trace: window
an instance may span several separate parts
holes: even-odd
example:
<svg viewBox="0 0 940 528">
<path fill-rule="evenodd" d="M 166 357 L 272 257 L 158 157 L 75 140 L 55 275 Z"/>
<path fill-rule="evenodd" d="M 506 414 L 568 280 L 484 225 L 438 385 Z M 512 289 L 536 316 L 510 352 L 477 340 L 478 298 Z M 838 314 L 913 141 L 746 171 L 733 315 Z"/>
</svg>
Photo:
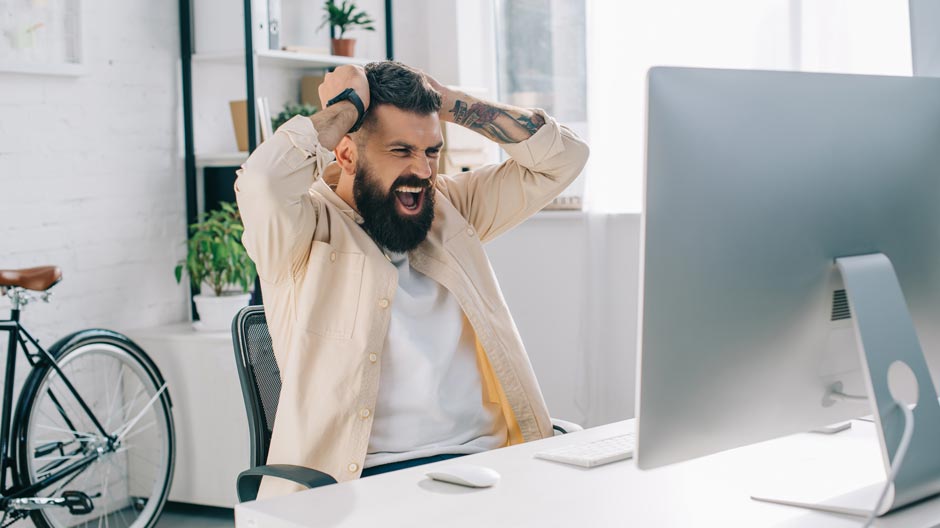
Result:
<svg viewBox="0 0 940 528">
<path fill-rule="evenodd" d="M 586 34 L 586 2 L 582 0 L 496 0 L 497 57 L 499 100 L 517 106 L 543 109 L 585 138 L 587 131 L 587 89 L 585 40 Z M 576 181 L 554 205 L 561 208 L 580 208 L 583 183 Z"/>
<path fill-rule="evenodd" d="M 641 211 L 645 123 L 645 78 L 648 68 L 655 65 L 797 70 L 851 73 L 910 75 L 911 59 L 907 2 L 885 2 L 881 0 L 719 0 L 704 2 L 697 0 L 658 0 L 654 2 L 605 2 L 594 0 L 588 2 L 587 23 L 588 115 L 592 152 L 588 167 L 586 198 L 588 209 L 606 212 L 637 212 Z"/>
</svg>

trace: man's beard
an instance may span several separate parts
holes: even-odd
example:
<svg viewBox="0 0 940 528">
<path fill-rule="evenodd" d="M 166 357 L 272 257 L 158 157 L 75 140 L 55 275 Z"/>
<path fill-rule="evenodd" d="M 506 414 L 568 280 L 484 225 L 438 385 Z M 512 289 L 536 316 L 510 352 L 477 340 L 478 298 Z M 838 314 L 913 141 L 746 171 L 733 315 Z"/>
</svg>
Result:
<svg viewBox="0 0 940 528">
<path fill-rule="evenodd" d="M 357 208 L 364 221 L 362 226 L 375 242 L 379 246 L 394 252 L 407 252 L 418 246 L 426 237 L 434 218 L 434 191 L 429 179 L 423 179 L 413 175 L 400 176 L 388 190 L 384 190 L 375 180 L 365 163 L 360 163 L 356 172 L 353 193 Z M 416 215 L 408 218 L 403 217 L 398 213 L 396 205 L 398 201 L 395 190 L 402 186 L 420 187 L 424 189 L 420 212 Z"/>
</svg>

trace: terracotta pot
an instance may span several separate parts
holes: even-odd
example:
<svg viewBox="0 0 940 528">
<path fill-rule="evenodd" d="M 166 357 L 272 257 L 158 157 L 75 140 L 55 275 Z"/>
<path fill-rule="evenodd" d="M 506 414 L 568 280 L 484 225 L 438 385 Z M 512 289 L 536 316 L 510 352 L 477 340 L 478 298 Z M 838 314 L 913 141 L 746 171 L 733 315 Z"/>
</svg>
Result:
<svg viewBox="0 0 940 528">
<path fill-rule="evenodd" d="M 354 55 L 355 39 L 332 39 L 332 55 L 351 57 Z"/>
</svg>

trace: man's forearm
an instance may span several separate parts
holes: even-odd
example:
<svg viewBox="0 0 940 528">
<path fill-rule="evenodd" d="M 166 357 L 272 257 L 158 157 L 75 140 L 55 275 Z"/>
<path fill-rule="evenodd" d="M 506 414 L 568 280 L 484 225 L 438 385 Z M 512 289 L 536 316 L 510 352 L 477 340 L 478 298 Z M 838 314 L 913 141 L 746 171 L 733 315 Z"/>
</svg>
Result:
<svg viewBox="0 0 940 528">
<path fill-rule="evenodd" d="M 461 92 L 449 91 L 443 95 L 441 114 L 441 119 L 469 128 L 498 143 L 515 143 L 523 141 L 532 136 L 545 122 L 542 116 L 529 109 L 480 100 Z"/>
<path fill-rule="evenodd" d="M 314 114 L 310 118 L 318 134 L 318 140 L 320 145 L 331 151 L 335 148 L 356 122 L 358 115 L 356 107 L 348 101 L 342 101 Z"/>
</svg>

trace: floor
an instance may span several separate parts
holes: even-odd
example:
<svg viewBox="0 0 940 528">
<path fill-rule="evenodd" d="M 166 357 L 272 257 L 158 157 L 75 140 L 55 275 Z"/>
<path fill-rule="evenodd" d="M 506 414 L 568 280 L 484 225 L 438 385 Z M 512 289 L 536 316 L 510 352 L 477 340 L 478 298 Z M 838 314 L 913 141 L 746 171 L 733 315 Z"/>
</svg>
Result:
<svg viewBox="0 0 940 528">
<path fill-rule="evenodd" d="M 170 502 L 165 506 L 162 516 L 154 528 L 234 528 L 234 514 L 232 509 L 212 507 Z M 28 518 L 12 525 L 16 528 L 27 528 L 35 525 Z"/>
<path fill-rule="evenodd" d="M 234 528 L 234 514 L 232 509 L 203 506 L 171 502 L 166 505 L 163 513 L 155 528 Z"/>
</svg>

